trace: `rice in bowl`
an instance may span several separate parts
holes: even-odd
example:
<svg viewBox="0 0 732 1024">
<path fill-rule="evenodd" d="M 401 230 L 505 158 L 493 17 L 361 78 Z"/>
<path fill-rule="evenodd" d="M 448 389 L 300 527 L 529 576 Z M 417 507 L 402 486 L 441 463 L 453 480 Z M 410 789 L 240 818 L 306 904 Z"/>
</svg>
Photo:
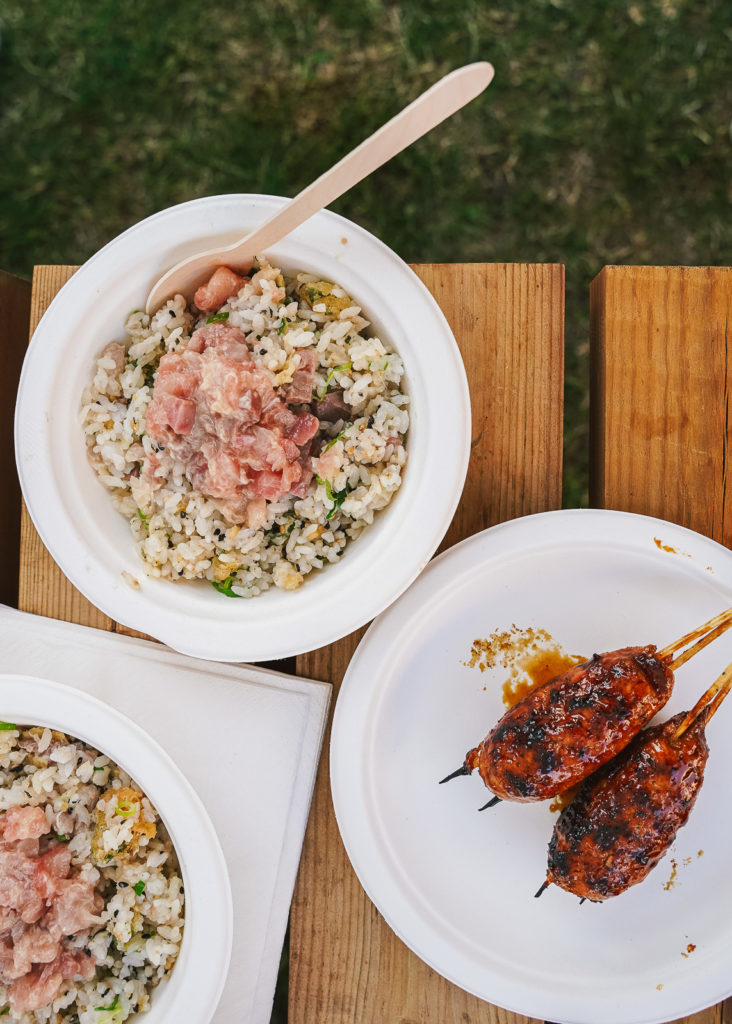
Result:
<svg viewBox="0 0 732 1024">
<path fill-rule="evenodd" d="M 0 727 L 0 1015 L 23 1024 L 118 1024 L 149 1008 L 152 989 L 172 971 L 181 946 L 184 921 L 184 888 L 175 851 L 162 821 L 142 791 L 118 765 L 89 745 L 53 729 L 4 723 Z"/>
<path fill-rule="evenodd" d="M 369 322 L 339 285 L 302 273 L 286 279 L 279 268 L 264 263 L 224 301 L 206 304 L 207 315 L 178 295 L 151 317 L 137 310 L 127 319 L 125 342 L 108 344 L 96 361 L 94 376 L 83 397 L 82 419 L 90 460 L 119 512 L 128 520 L 147 575 L 174 580 L 206 580 L 228 597 L 253 597 L 274 585 L 283 590 L 297 590 L 309 573 L 338 561 L 345 549 L 389 503 L 401 484 L 406 458 L 405 440 L 409 425 L 408 397 L 403 390 L 403 360 L 380 339 L 368 334 Z M 184 459 L 171 421 L 185 430 L 177 415 L 187 401 L 174 380 L 164 395 L 162 378 L 172 382 L 172 359 L 185 374 L 201 349 L 230 346 L 234 331 L 246 346 L 245 364 L 284 410 L 304 425 L 309 418 L 315 433 L 288 454 L 283 474 L 292 472 L 291 489 L 269 491 L 263 485 L 253 498 L 250 485 L 235 487 L 236 499 L 217 490 L 211 469 L 218 454 L 201 470 L 199 454 L 192 443 Z M 159 424 L 158 405 L 167 400 L 177 407 L 155 439 L 149 424 Z M 259 464 L 245 458 L 239 479 L 268 477 Z M 243 433 L 248 444 L 261 425 L 255 420 Z M 241 455 L 227 435 L 227 455 Z M 219 416 L 217 441 L 223 436 Z"/>
</svg>

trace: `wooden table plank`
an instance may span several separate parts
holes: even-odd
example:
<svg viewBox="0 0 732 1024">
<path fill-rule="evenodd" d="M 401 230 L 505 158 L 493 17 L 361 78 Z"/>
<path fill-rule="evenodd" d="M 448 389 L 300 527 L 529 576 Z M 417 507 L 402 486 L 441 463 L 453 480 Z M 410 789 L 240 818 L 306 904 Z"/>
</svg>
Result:
<svg viewBox="0 0 732 1024">
<path fill-rule="evenodd" d="M 0 602 L 13 606 L 17 604 L 20 528 L 20 487 L 15 466 L 13 436 L 13 420 L 17 387 L 27 340 L 31 294 L 31 283 L 0 270 L 0 320 L 3 330 L 2 344 L 0 348 L 0 387 L 2 394 L 0 405 L 0 436 L 3 440 L 0 450 L 0 478 L 3 482 L 3 500 L 0 504 L 0 556 L 2 568 L 0 572 Z"/>
<path fill-rule="evenodd" d="M 726 501 L 728 455 L 732 428 L 729 413 L 729 393 L 732 370 L 729 359 L 732 327 L 732 268 L 644 267 L 606 267 L 591 284 L 592 386 L 592 504 L 662 517 L 701 532 L 728 546 L 732 545 L 732 505 Z"/>
<path fill-rule="evenodd" d="M 484 266 L 428 265 L 416 269 L 443 307 L 461 344 L 470 379 L 475 437 L 468 480 L 461 505 L 444 544 L 452 543 L 497 521 L 560 506 L 561 464 L 564 296 L 562 267 L 523 265 Z M 290 1020 L 294 1021 L 427 1021 L 460 1020 L 466 1024 L 482 1021 L 505 1024 L 523 1019 L 484 1004 L 445 982 L 409 953 L 393 935 L 365 897 L 348 864 L 334 822 L 327 781 L 327 759 L 322 759 L 292 923 Z M 24 510 L 21 544 L 20 606 L 26 610 L 110 630 L 121 628 L 87 602 L 60 572 L 43 545 Z M 339 682 L 359 636 L 355 636 L 300 660 L 299 672 Z M 76 268 L 38 267 L 34 276 L 32 330 L 55 293 Z M 338 912 L 347 912 L 346 934 L 332 932 L 322 911 L 322 880 L 326 878 Z M 311 872 L 319 884 L 306 883 Z"/>
<path fill-rule="evenodd" d="M 729 413 L 732 333 L 732 268 L 640 267 L 605 267 L 591 284 L 591 494 L 594 505 L 661 517 L 697 531 L 732 547 L 732 508 L 726 497 L 732 425 Z M 732 1017 L 732 1000 L 687 1019 L 688 1024 L 717 1024 Z"/>
<path fill-rule="evenodd" d="M 415 268 L 439 302 L 456 335 L 467 369 L 473 412 L 473 447 L 466 488 L 445 542 L 449 545 L 492 524 L 521 515 L 560 507 L 561 496 L 563 375 L 564 275 L 561 265 L 424 265 Z M 334 818 L 328 779 L 328 758 L 321 760 L 291 916 L 289 1020 L 293 1024 L 384 1024 L 459 1021 L 463 1024 L 513 1024 L 525 1020 L 461 992 L 425 965 L 397 939 L 365 895 L 350 866 Z M 299 673 L 331 681 L 337 689 L 361 633 L 297 659 Z"/>
<path fill-rule="evenodd" d="M 123 626 L 102 613 L 81 594 L 67 579 L 49 553 L 35 529 L 24 505 L 22 505 L 18 607 L 26 611 L 84 625 L 148 639 L 145 635 Z M 78 268 L 74 266 L 49 265 L 36 267 L 33 275 L 29 333 L 33 332 L 52 299 Z"/>
<path fill-rule="evenodd" d="M 74 588 L 51 557 L 34 528 L 24 504 L 22 510 L 18 605 L 21 610 L 107 630 L 114 630 L 114 622 L 98 610 Z M 43 314 L 55 295 L 78 268 L 71 266 L 39 266 L 34 269 L 30 321 L 30 333 L 34 331 Z"/>
</svg>

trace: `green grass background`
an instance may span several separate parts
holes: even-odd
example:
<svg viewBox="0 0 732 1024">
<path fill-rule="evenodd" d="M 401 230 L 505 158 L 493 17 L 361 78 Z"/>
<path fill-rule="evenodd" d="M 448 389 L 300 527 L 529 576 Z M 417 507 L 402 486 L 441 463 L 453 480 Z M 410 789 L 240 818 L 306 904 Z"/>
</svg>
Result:
<svg viewBox="0 0 732 1024">
<path fill-rule="evenodd" d="M 128 225 L 168 205 L 206 194 L 246 191 L 294 194 L 445 72 L 470 60 L 491 59 L 496 81 L 483 96 L 334 204 L 334 209 L 368 228 L 409 261 L 560 261 L 566 265 L 567 311 L 566 332 L 565 505 L 587 501 L 588 284 L 605 263 L 732 264 L 730 220 L 730 58 L 732 10 L 729 0 L 509 0 L 496 1 L 271 0 L 269 4 L 147 0 L 4 0 L 0 6 L 0 267 L 27 276 L 36 262 L 80 263 Z"/>
<path fill-rule="evenodd" d="M 732 262 L 730 219 L 730 56 L 732 8 L 728 0 L 501 0 L 410 0 L 398 4 L 376 0 L 273 0 L 269 4 L 147 0 L 3 0 L 0 10 L 0 267 L 28 276 L 34 262 L 81 262 L 122 229 L 158 209 L 197 196 L 233 190 L 293 194 L 445 72 L 470 60 L 491 59 L 496 80 L 485 95 L 334 204 L 335 209 L 370 229 L 409 261 L 560 261 L 566 264 L 567 313 L 565 505 L 584 504 L 587 496 L 587 284 L 604 263 L 712 264 Z"/>
</svg>

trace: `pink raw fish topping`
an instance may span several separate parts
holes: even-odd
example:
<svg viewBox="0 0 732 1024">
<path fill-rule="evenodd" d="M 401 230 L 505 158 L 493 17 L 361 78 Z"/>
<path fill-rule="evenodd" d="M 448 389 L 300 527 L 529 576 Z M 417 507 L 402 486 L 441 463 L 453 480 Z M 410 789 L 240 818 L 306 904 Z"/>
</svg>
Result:
<svg viewBox="0 0 732 1024">
<path fill-rule="evenodd" d="M 50 831 L 45 814 L 40 807 L 28 807 L 10 806 L 0 821 L 1 837 L 4 842 L 10 842 L 27 839 L 37 839 Z"/>
<path fill-rule="evenodd" d="M 229 268 L 222 266 L 217 269 L 208 282 L 197 290 L 194 296 L 194 302 L 197 307 L 205 311 L 211 311 L 218 310 L 228 299 L 237 294 L 244 284 L 246 279 L 238 275 Z"/>
<path fill-rule="evenodd" d="M 56 895 L 48 912 L 42 921 L 52 936 L 58 939 L 87 930 L 91 925 L 100 923 L 99 912 L 102 908 L 103 902 L 93 885 L 79 878 L 59 879 L 56 884 Z"/>
<path fill-rule="evenodd" d="M 216 500 L 223 513 L 235 523 L 263 522 L 263 499 L 276 500 L 290 493 L 304 494 L 312 476 L 309 454 L 311 441 L 319 429 L 319 420 L 310 413 L 295 414 L 276 394 L 269 375 L 255 365 L 240 329 L 218 323 L 197 329 L 184 353 L 170 353 L 161 358 L 153 394 L 147 413 L 146 429 L 149 436 L 186 465 L 186 472 L 194 488 Z M 318 355 L 306 352 L 288 392 L 288 398 L 299 372 L 312 377 Z M 295 394 L 306 393 L 309 401 L 313 384 L 306 386 L 300 380 Z"/>
<path fill-rule="evenodd" d="M 32 971 L 10 985 L 8 989 L 8 997 L 11 1008 L 14 1012 L 18 1013 L 40 1009 L 48 1005 L 55 997 L 60 989 L 63 979 L 61 972 L 57 969 L 55 962 L 41 967 L 35 967 Z"/>
<path fill-rule="evenodd" d="M 50 831 L 42 808 L 11 807 L 0 820 L 0 983 L 5 984 L 10 1005 L 14 1012 L 31 1011 L 45 1006 L 54 999 L 64 980 L 74 977 L 92 978 L 97 961 L 82 949 L 62 949 L 62 943 L 65 938 L 84 932 L 102 920 L 97 916 L 104 902 L 93 885 L 79 876 L 71 877 L 71 853 L 65 844 L 56 844 L 39 855 L 39 838 Z"/>
<path fill-rule="evenodd" d="M 313 397 L 315 374 L 319 362 L 317 352 L 311 349 L 306 349 L 299 352 L 300 363 L 298 368 L 293 375 L 293 379 L 286 392 L 286 401 L 293 404 L 298 403 L 310 403 Z"/>
</svg>

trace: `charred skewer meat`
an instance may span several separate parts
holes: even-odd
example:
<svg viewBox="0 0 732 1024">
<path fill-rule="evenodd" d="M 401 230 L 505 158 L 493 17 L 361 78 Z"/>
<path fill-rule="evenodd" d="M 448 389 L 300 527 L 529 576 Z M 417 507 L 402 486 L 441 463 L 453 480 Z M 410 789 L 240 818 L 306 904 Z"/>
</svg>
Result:
<svg viewBox="0 0 732 1024">
<path fill-rule="evenodd" d="M 591 660 L 575 666 L 530 693 L 509 709 L 480 745 L 469 751 L 462 766 L 441 781 L 472 773 L 477 768 L 484 783 L 495 795 L 486 808 L 502 799 L 527 802 L 549 799 L 581 782 L 621 752 L 668 701 L 674 684 L 674 671 L 732 626 L 731 608 L 659 651 L 654 645 L 627 648 L 593 656 Z"/>
<path fill-rule="evenodd" d="M 665 722 L 643 730 L 622 753 L 584 783 L 578 795 L 557 820 L 549 846 L 547 879 L 537 896 L 551 883 L 579 897 L 597 902 L 618 895 L 643 880 L 667 852 L 679 829 L 686 824 L 704 779 L 704 772 L 709 752 L 704 729 L 732 686 L 732 669 L 730 665 L 690 712 L 678 714 Z"/>
</svg>

